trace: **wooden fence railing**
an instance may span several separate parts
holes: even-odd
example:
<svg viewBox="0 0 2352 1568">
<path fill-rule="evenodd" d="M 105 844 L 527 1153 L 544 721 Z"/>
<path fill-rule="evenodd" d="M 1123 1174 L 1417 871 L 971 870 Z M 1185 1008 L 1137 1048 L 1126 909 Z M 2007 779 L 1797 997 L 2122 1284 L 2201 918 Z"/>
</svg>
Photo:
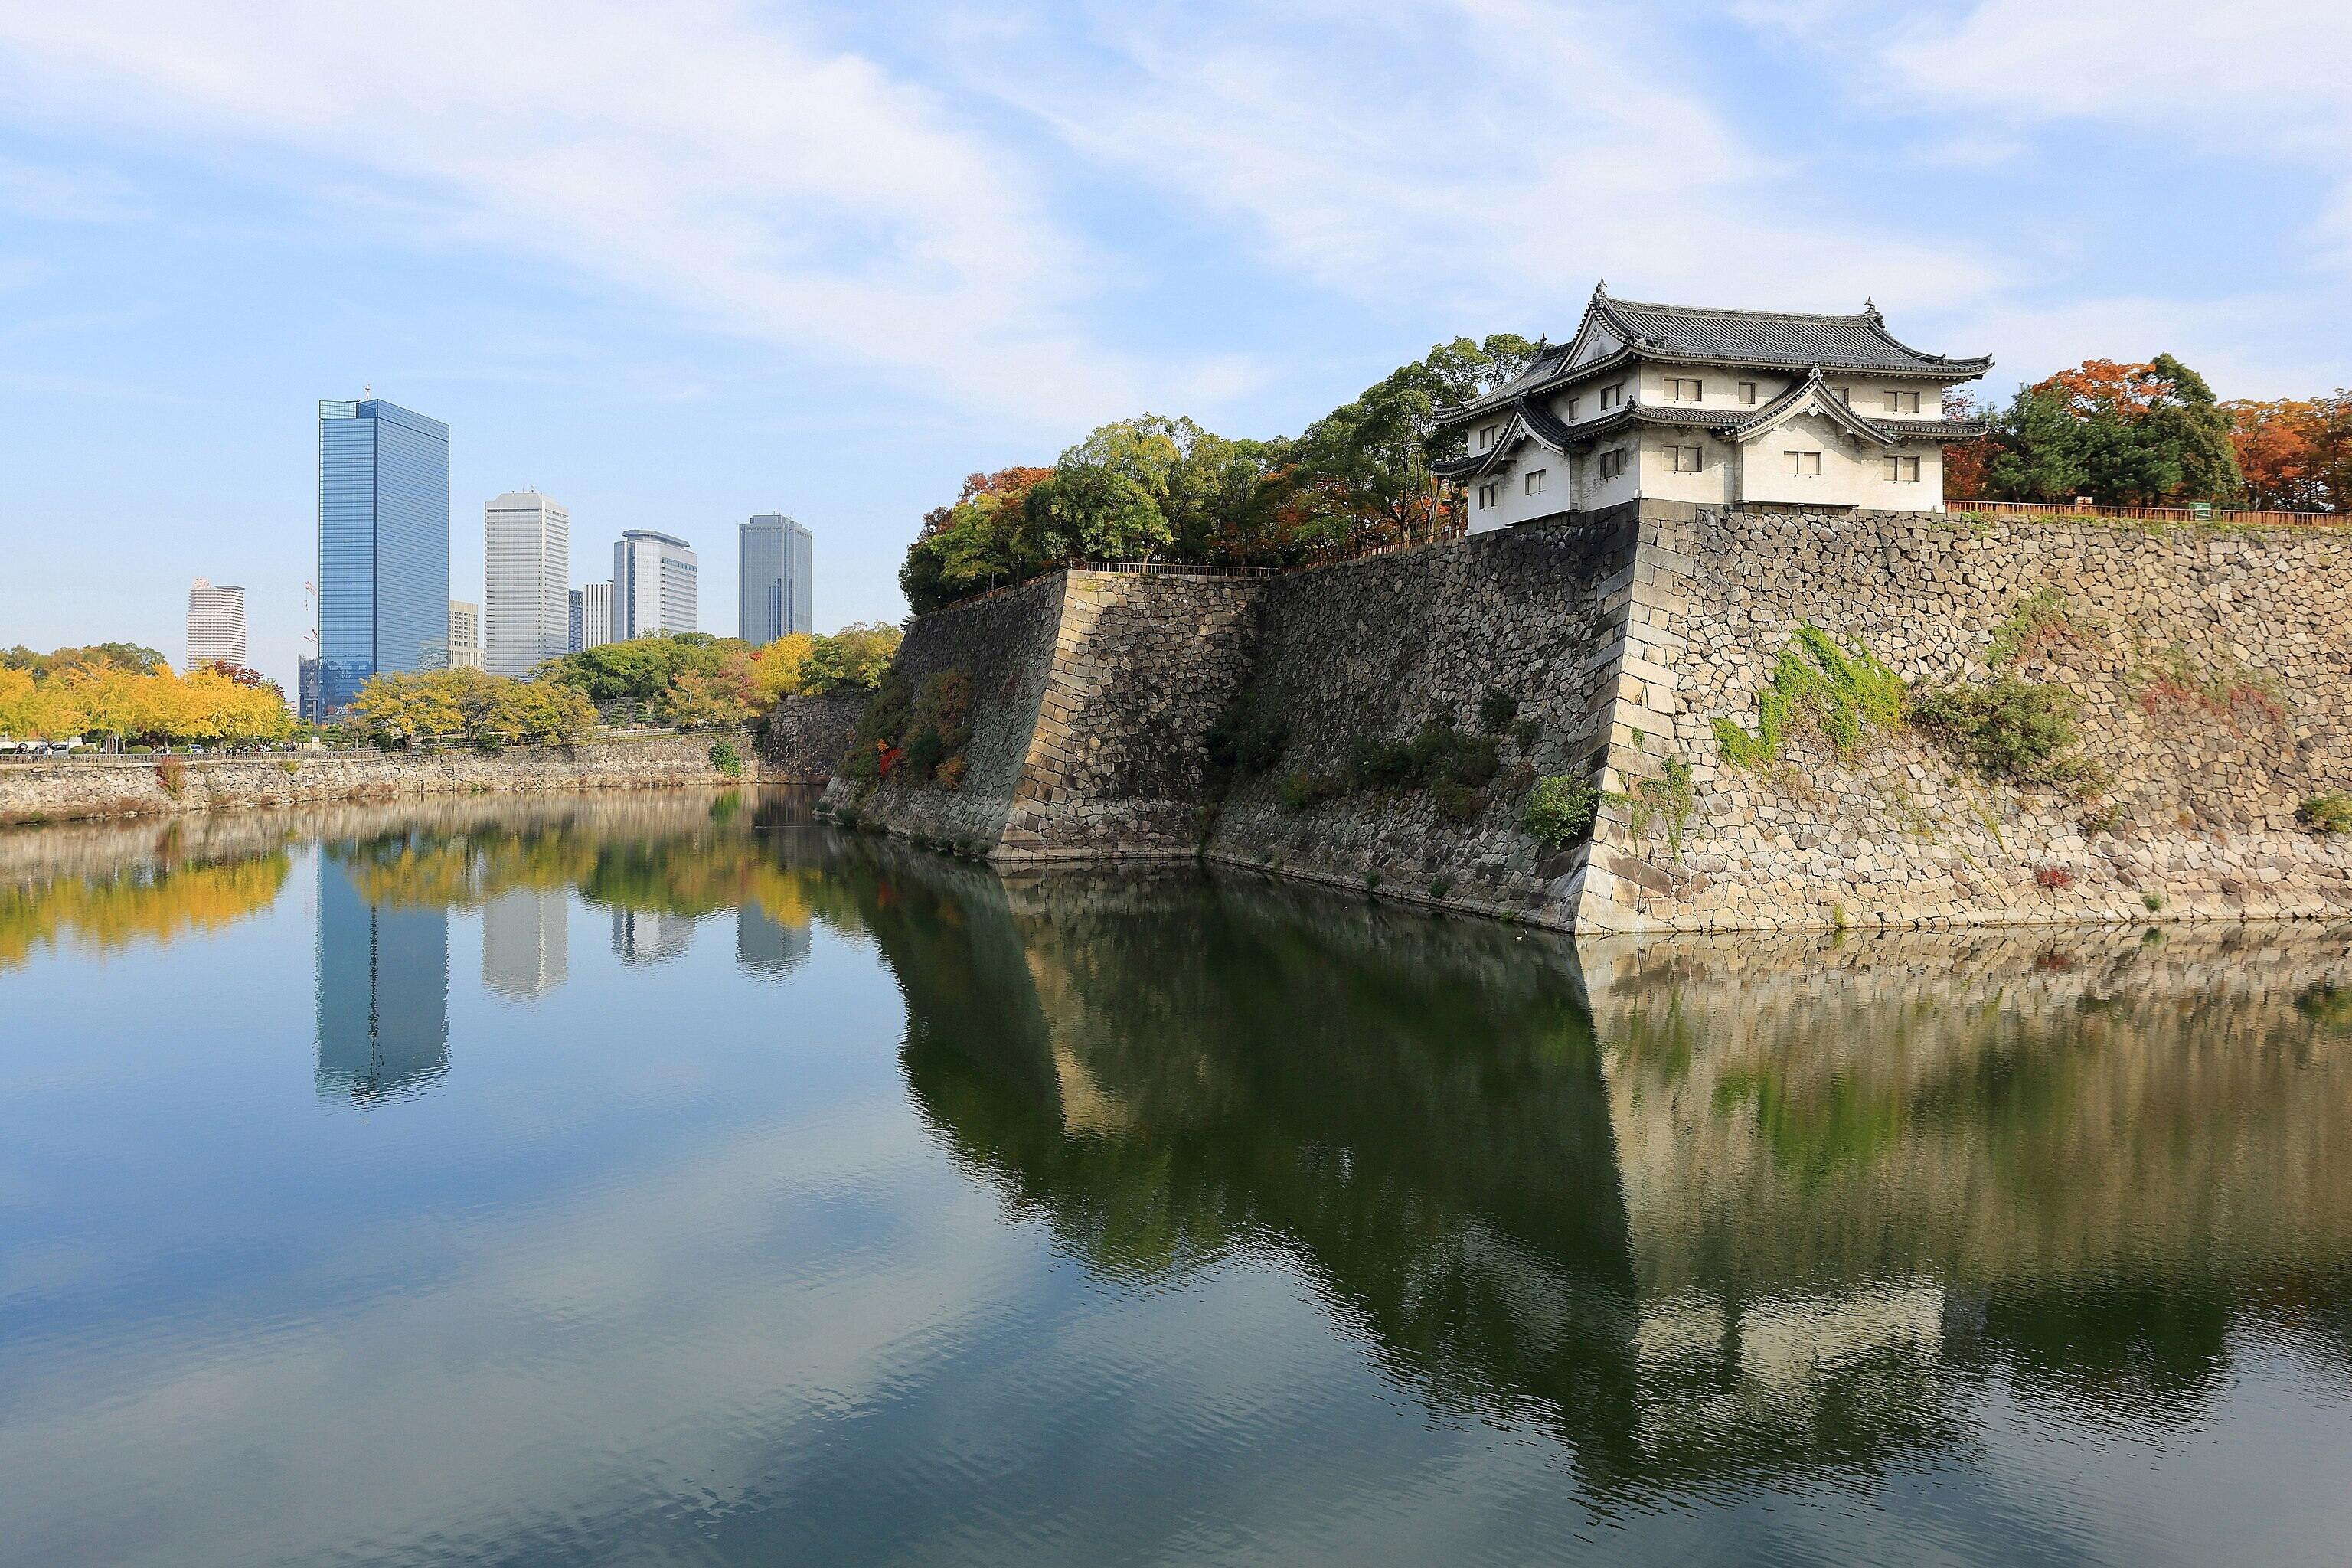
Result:
<svg viewBox="0 0 2352 1568">
<path fill-rule="evenodd" d="M 2074 503 L 1946 500 L 1947 511 L 1980 515 L 2043 518 L 2084 517 L 2187 524 L 2219 524 L 2240 527 L 2331 527 L 2352 522 L 2352 517 L 2343 513 L 2227 509 L 2210 506 L 2163 507 L 2110 506 Z"/>
</svg>

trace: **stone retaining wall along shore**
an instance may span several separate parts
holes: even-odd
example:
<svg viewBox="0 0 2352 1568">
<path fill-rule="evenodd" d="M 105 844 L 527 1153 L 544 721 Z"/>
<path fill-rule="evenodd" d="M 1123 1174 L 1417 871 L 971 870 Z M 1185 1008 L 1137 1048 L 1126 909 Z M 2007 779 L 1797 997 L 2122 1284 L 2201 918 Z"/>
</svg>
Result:
<svg viewBox="0 0 2352 1568">
<path fill-rule="evenodd" d="M 2252 531 L 1907 513 L 1772 511 L 1643 502 L 1268 580 L 1066 573 L 916 621 L 901 658 L 913 676 L 958 668 L 971 675 L 973 740 L 961 788 L 832 785 L 827 797 L 895 830 L 980 843 L 1002 861 L 1205 856 L 1559 927 L 1641 931 L 2345 915 L 2352 912 L 2352 834 L 2319 835 L 2296 817 L 2304 802 L 2352 784 L 2352 531 L 2323 528 Z M 1757 732 L 1759 705 L 1801 628 L 1923 689 L 2013 679 L 2066 692 L 2082 734 L 2074 781 L 2021 785 L 1963 763 L 1914 725 L 1865 726 L 1842 752 L 1801 724 L 1769 758 L 1727 759 L 1722 728 Z M 1474 737 L 1489 695 L 1517 705 L 1475 785 L 1367 786 L 1350 754 L 1445 729 Z M 1591 842 L 1554 852 L 1517 826 L 1528 789 L 1544 776 L 1590 777 L 1607 791 Z M 1228 776 L 1210 764 L 1212 731 L 1255 736 L 1255 763 Z"/>
<path fill-rule="evenodd" d="M 493 756 L 456 750 L 427 752 L 323 752 L 177 757 L 182 775 L 176 794 L 167 785 L 162 758 L 71 759 L 0 763 L 0 825 L 101 819 L 331 801 L 370 801 L 509 792 L 543 794 L 755 783 L 761 772 L 748 731 L 713 732 L 610 738 L 566 747 L 513 747 Z M 709 752 L 724 740 L 745 760 L 742 774 L 730 779 L 711 765 Z"/>
</svg>

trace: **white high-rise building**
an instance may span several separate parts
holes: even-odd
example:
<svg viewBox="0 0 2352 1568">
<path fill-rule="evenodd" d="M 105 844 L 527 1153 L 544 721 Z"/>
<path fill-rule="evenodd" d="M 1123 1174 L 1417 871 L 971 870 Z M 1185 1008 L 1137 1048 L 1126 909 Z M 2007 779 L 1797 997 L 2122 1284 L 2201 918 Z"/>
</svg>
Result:
<svg viewBox="0 0 2352 1568">
<path fill-rule="evenodd" d="M 582 625 L 581 647 L 585 648 L 598 647 L 614 640 L 613 584 L 609 582 L 591 582 L 580 590 L 582 604 Z"/>
<path fill-rule="evenodd" d="M 247 664 L 247 633 L 244 588 L 214 584 L 201 577 L 194 579 L 189 594 L 186 625 L 186 668 L 193 668 L 205 664 L 223 663 L 244 668 Z"/>
<path fill-rule="evenodd" d="M 739 563 L 739 637 L 758 647 L 786 635 L 813 632 L 812 574 L 813 542 L 809 529 L 782 514 L 760 514 L 751 517 L 740 529 Z"/>
<path fill-rule="evenodd" d="M 650 530 L 630 530 L 615 543 L 613 587 L 613 637 L 617 640 L 698 630 L 698 566 L 697 555 L 683 540 Z"/>
<path fill-rule="evenodd" d="M 482 976 L 485 987 L 499 994 L 526 1000 L 542 995 L 562 984 L 566 978 L 568 949 L 568 889 L 515 889 L 490 898 L 482 904 Z"/>
<path fill-rule="evenodd" d="M 569 516 L 566 508 L 537 491 L 504 493 L 485 505 L 485 555 L 484 649 L 486 668 L 496 675 L 521 677 L 545 660 L 563 656 L 570 648 L 570 605 Z"/>
<path fill-rule="evenodd" d="M 483 654 L 479 637 L 480 617 L 478 606 L 467 602 L 449 600 L 447 605 L 446 668 L 467 668 L 478 669 L 483 668 Z"/>
</svg>

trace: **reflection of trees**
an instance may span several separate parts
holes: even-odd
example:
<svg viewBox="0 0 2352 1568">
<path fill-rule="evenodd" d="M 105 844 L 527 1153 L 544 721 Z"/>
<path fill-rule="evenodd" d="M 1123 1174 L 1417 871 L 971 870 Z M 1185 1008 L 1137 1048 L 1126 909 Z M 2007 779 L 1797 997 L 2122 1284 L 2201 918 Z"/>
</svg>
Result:
<svg viewBox="0 0 2352 1568">
<path fill-rule="evenodd" d="M 1747 968 L 1645 963 L 1626 977 L 1586 970 L 1549 941 L 1287 893 L 1255 880 L 1066 877 L 1011 889 L 984 872 L 864 847 L 845 870 L 909 1004 L 904 1064 L 919 1103 L 951 1149 L 1101 1271 L 1148 1279 L 1188 1269 L 1242 1242 L 1274 1243 L 1301 1260 L 1390 1367 L 1448 1407 L 1546 1410 L 1587 1478 L 1608 1492 L 1876 1467 L 1906 1451 L 1964 1441 L 1963 1401 L 1990 1373 L 2070 1407 L 2158 1424 L 2192 1418 L 2227 1367 L 2233 1331 L 2259 1318 L 2342 1344 L 2352 1221 L 2334 1164 L 2352 1156 L 2352 1089 L 2326 1047 L 2329 1007 L 2309 961 L 2252 964 L 2244 950 L 2151 958 L 2137 942 L 2054 963 L 2035 951 L 1928 952 L 1874 969 L 1807 961 Z"/>
<path fill-rule="evenodd" d="M 289 857 L 280 849 L 249 858 L 217 864 L 189 863 L 167 858 L 93 877 L 66 877 L 31 885 L 0 887 L 0 970 L 23 963 L 36 944 L 51 945 L 68 934 L 97 951 L 111 951 L 142 939 L 164 943 L 185 931 L 216 931 L 268 907 L 278 897 L 290 868 Z"/>
<path fill-rule="evenodd" d="M 789 807 L 764 801 L 751 813 L 730 794 L 714 801 L 603 802 L 441 825 L 427 819 L 365 837 L 329 844 L 326 850 L 370 902 L 383 908 L 448 910 L 477 907 L 514 890 L 576 889 L 585 902 L 614 910 L 693 919 L 726 909 L 754 908 L 781 927 L 803 931 L 814 918 L 846 925 L 856 916 L 843 894 L 828 889 L 823 864 L 781 855 L 772 830 L 800 819 Z"/>
</svg>

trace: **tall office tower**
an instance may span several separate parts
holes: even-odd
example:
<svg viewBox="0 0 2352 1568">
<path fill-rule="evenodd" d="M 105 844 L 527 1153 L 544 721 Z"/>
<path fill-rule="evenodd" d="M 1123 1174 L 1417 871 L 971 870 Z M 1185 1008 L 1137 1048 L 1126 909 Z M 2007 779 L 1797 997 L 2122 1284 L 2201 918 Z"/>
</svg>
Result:
<svg viewBox="0 0 2352 1568">
<path fill-rule="evenodd" d="M 322 706 L 328 716 L 338 716 L 371 675 L 440 668 L 446 663 L 449 541 L 449 430 L 446 425 L 379 399 L 320 402 L 319 416 L 319 626 Z"/>
<path fill-rule="evenodd" d="M 598 647 L 614 640 L 613 584 L 609 582 L 591 582 L 580 589 L 582 617 L 580 646 L 583 648 Z"/>
<path fill-rule="evenodd" d="M 614 640 L 698 630 L 698 557 L 686 542 L 653 530 L 626 530 L 614 548 L 612 626 Z"/>
<path fill-rule="evenodd" d="M 740 526 L 739 553 L 739 637 L 757 647 L 791 633 L 809 633 L 813 628 L 811 582 L 813 539 L 808 529 L 782 514 L 757 514 Z"/>
<path fill-rule="evenodd" d="M 571 588 L 568 592 L 568 611 L 567 652 L 575 653 L 582 651 L 585 645 L 583 639 L 583 619 L 584 606 L 583 590 Z"/>
<path fill-rule="evenodd" d="M 568 889 L 515 889 L 488 899 L 482 906 L 482 979 L 487 989 L 502 995 L 529 1001 L 559 987 L 566 979 L 568 951 Z"/>
<path fill-rule="evenodd" d="M 320 697 L 320 658 L 307 655 L 298 655 L 298 717 L 302 722 L 314 724 L 323 722 Z"/>
<path fill-rule="evenodd" d="M 320 1097 L 368 1100 L 412 1092 L 446 1071 L 448 1021 L 447 912 L 444 907 L 413 908 L 375 904 L 358 880 L 361 868 L 328 847 L 319 854 L 316 968 L 316 1086 Z"/>
<path fill-rule="evenodd" d="M 483 629 L 486 667 L 491 674 L 518 678 L 570 650 L 570 600 L 569 515 L 563 506 L 535 491 L 504 493 L 485 505 L 485 591 Z"/>
<path fill-rule="evenodd" d="M 190 589 L 186 622 L 186 668 L 192 668 L 218 662 L 241 668 L 247 665 L 247 634 L 244 591 L 241 587 L 216 585 L 199 576 Z"/>
<path fill-rule="evenodd" d="M 480 639 L 480 612 L 476 605 L 450 599 L 447 605 L 447 668 L 484 668 L 483 650 Z"/>
</svg>

